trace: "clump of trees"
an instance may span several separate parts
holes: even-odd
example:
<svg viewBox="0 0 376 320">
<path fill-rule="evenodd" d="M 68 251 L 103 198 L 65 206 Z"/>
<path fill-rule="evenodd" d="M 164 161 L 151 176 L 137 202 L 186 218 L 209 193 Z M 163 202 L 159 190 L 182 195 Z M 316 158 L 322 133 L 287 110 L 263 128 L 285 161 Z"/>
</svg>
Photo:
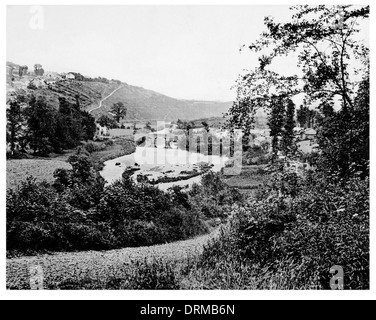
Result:
<svg viewBox="0 0 376 320">
<path fill-rule="evenodd" d="M 299 109 L 297 111 L 297 123 L 299 123 L 300 127 L 303 128 L 312 128 L 316 125 L 318 120 L 320 117 L 320 113 L 316 110 L 311 109 L 306 105 L 301 105 Z"/>
<path fill-rule="evenodd" d="M 126 171 L 122 178 L 105 188 L 105 181 L 98 172 L 93 169 L 88 158 L 81 154 L 70 156 L 68 161 L 72 166 L 71 170 L 59 169 L 54 172 L 55 181 L 51 183 L 44 182 L 38 183 L 30 178 L 16 189 L 7 190 L 7 249 L 9 253 L 30 253 L 44 251 L 99 250 L 119 248 L 129 246 L 142 246 L 162 243 L 184 239 L 206 232 L 207 228 L 204 221 L 218 216 L 224 217 L 222 204 L 230 206 L 240 198 L 239 194 L 222 183 L 217 175 L 210 174 L 205 178 L 203 186 L 198 186 L 190 193 L 186 193 L 179 187 L 175 187 L 166 192 L 146 184 L 136 184 Z"/>
<path fill-rule="evenodd" d="M 271 109 L 268 122 L 268 125 L 270 129 L 270 134 L 272 137 L 272 144 L 273 158 L 275 159 L 280 151 L 285 155 L 293 156 L 297 150 L 294 139 L 295 115 L 295 105 L 293 101 L 289 98 L 282 96 L 277 97 L 273 97 L 270 107 Z"/>
<path fill-rule="evenodd" d="M 102 127 L 113 128 L 117 128 L 117 123 L 114 118 L 107 116 L 109 115 L 102 115 L 97 119 L 97 123 L 99 123 Z"/>
<path fill-rule="evenodd" d="M 345 175 L 351 172 L 350 168 L 355 166 L 367 171 L 367 163 L 369 159 L 369 128 L 369 95 L 366 90 L 369 79 L 369 49 L 356 37 L 360 30 L 359 21 L 369 18 L 369 7 L 345 6 L 297 6 L 292 8 L 294 12 L 290 23 L 276 23 L 272 17 L 265 17 L 266 32 L 261 35 L 259 40 L 248 46 L 254 52 L 270 52 L 259 57 L 259 66 L 240 76 L 237 82 L 238 92 L 237 100 L 229 111 L 229 123 L 234 127 L 241 127 L 246 132 L 252 128 L 255 114 L 258 108 L 269 110 L 269 123 L 271 127 L 273 139 L 273 147 L 277 148 L 279 138 L 282 134 L 281 126 L 283 113 L 281 100 L 285 98 L 291 99 L 297 95 L 304 95 L 305 105 L 297 111 L 297 120 L 304 127 L 313 126 L 314 121 L 319 137 L 318 141 L 322 154 L 322 169 L 334 170 Z M 273 70 L 274 58 L 287 56 L 293 52 L 298 57 L 297 65 L 301 74 L 281 75 Z M 308 105 L 319 105 L 315 112 Z M 363 124 L 359 126 L 358 118 L 365 120 Z M 363 80 L 358 76 L 363 74 Z"/>
<path fill-rule="evenodd" d="M 292 157 L 291 147 L 294 108 L 291 99 L 298 94 L 305 97 L 305 104 L 297 111 L 297 120 L 303 128 L 315 126 L 320 153 L 315 155 L 316 170 L 297 173 L 283 163 L 276 163 L 270 180 L 254 199 L 236 209 L 232 230 L 209 246 L 199 264 L 214 275 L 217 269 L 223 274 L 230 274 L 230 270 L 223 266 L 224 259 L 229 266 L 242 264 L 241 273 L 237 273 L 236 282 L 240 287 L 286 289 L 329 289 L 333 283 L 333 276 L 329 271 L 334 265 L 341 266 L 345 269 L 344 289 L 369 289 L 369 50 L 356 34 L 360 31 L 359 21 L 369 18 L 369 6 L 294 6 L 291 22 L 280 23 L 269 17 L 265 18 L 266 31 L 249 48 L 255 52 L 270 52 L 259 57 L 259 65 L 254 69 L 240 76 L 237 83 L 238 97 L 229 112 L 229 123 L 246 131 L 253 127 L 255 113 L 259 107 L 269 111 L 269 126 L 271 130 L 273 150 L 282 150 L 287 156 L 287 164 Z M 275 58 L 282 58 L 294 52 L 298 59 L 296 65 L 300 70 L 300 74 L 280 75 L 272 69 Z M 259 280 L 252 284 L 248 283 L 250 278 Z M 314 111 L 313 105 L 318 106 Z"/>
<path fill-rule="evenodd" d="M 96 131 L 95 120 L 89 113 L 80 109 L 79 96 L 76 97 L 76 103 L 72 104 L 64 98 L 59 98 L 59 108 L 57 110 L 49 105 L 44 97 L 18 95 L 11 98 L 7 110 L 7 142 L 9 143 L 10 151 L 9 156 L 14 156 L 20 152 L 26 152 L 28 148 L 32 150 L 34 154 L 45 156 L 52 152 L 61 152 L 65 149 L 73 148 L 79 145 L 81 141 L 85 141 L 93 139 Z"/>
</svg>

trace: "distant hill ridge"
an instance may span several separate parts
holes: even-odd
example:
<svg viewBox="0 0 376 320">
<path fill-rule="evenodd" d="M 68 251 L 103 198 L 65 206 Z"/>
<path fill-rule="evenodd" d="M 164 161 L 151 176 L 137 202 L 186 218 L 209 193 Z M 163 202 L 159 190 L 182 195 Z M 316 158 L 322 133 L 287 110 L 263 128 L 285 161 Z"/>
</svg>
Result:
<svg viewBox="0 0 376 320">
<path fill-rule="evenodd" d="M 205 101 L 199 100 L 186 100 L 173 98 L 154 91 L 122 83 L 122 87 L 111 96 L 104 101 L 101 108 L 92 112 L 95 114 L 106 114 L 114 103 L 121 101 L 125 104 L 128 110 L 128 114 L 127 118 L 131 119 L 160 120 L 175 120 L 179 119 L 186 120 L 192 120 L 200 118 L 219 117 L 226 113 L 231 106 L 232 102 Z"/>
<path fill-rule="evenodd" d="M 227 112 L 232 104 L 232 101 L 227 102 L 181 99 L 173 98 L 157 92 L 140 87 L 130 85 L 118 80 L 109 80 L 99 77 L 94 79 L 82 76 L 78 73 L 70 72 L 66 74 L 74 74 L 77 78 L 74 80 L 63 79 L 59 81 L 52 79 L 46 74 L 42 76 L 37 76 L 33 74 L 33 70 L 29 69 L 27 74 L 21 77 L 14 72 L 12 78 L 7 77 L 7 93 L 23 90 L 29 93 L 33 93 L 37 96 L 44 96 L 49 103 L 57 107 L 59 97 L 64 97 L 71 102 L 75 102 L 75 96 L 78 95 L 80 100 L 81 106 L 88 110 L 92 109 L 99 105 L 99 101 L 108 95 L 121 85 L 122 87 L 102 103 L 102 107 L 93 111 L 92 114 L 97 117 L 103 114 L 108 114 L 112 105 L 117 102 L 121 101 L 125 104 L 128 110 L 126 120 L 164 120 L 173 121 L 178 119 L 185 120 L 192 120 L 200 118 L 220 117 Z M 38 77 L 37 88 L 32 89 L 28 88 L 30 81 L 35 81 Z M 7 67 L 12 66 L 16 68 L 20 65 L 11 62 L 7 62 Z"/>
</svg>

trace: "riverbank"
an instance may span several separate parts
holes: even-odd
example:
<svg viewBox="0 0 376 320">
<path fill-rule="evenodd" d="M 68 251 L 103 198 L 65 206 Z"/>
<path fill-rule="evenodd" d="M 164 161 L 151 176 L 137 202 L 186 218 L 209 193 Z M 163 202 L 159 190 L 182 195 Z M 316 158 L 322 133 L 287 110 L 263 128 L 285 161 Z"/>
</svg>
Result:
<svg viewBox="0 0 376 320">
<path fill-rule="evenodd" d="M 195 166 L 193 170 L 189 171 L 182 171 L 177 173 L 173 170 L 165 172 L 163 176 L 158 177 L 155 179 L 149 179 L 147 174 L 146 176 L 141 174 L 137 175 L 137 182 L 143 182 L 148 183 L 152 185 L 185 181 L 193 178 L 201 176 L 210 171 L 214 166 L 213 164 L 210 165 L 206 163 L 200 163 L 199 165 Z M 171 176 L 167 175 L 171 173 Z"/>
<path fill-rule="evenodd" d="M 136 150 L 136 144 L 132 139 L 115 138 L 112 145 L 108 145 L 104 150 L 91 153 L 89 156 L 90 161 L 91 161 L 95 170 L 100 171 L 104 168 L 106 161 L 115 159 L 123 156 L 133 154 Z"/>
<path fill-rule="evenodd" d="M 135 182 L 147 182 L 154 185 L 163 190 L 165 190 L 175 185 L 179 185 L 183 187 L 190 186 L 194 183 L 199 183 L 203 174 L 210 171 L 219 172 L 225 165 L 227 158 L 218 156 L 209 156 L 198 153 L 190 152 L 183 150 L 148 147 L 144 146 L 138 146 L 133 154 L 106 161 L 105 165 L 101 173 L 102 177 L 110 184 L 115 181 L 121 178 L 125 169 L 135 167 L 139 169 L 132 177 Z"/>
<path fill-rule="evenodd" d="M 35 177 L 37 181 L 41 181 L 54 182 L 53 172 L 58 168 L 71 169 L 71 165 L 67 161 L 70 156 L 77 153 L 77 149 L 73 149 L 71 150 L 66 150 L 61 154 L 51 154 L 50 157 L 34 157 L 31 155 L 24 155 L 28 157 L 24 159 L 10 159 L 6 161 L 7 178 L 6 185 L 7 189 L 16 187 L 29 176 Z M 89 158 L 92 163 L 94 168 L 98 171 L 102 170 L 106 161 L 134 153 L 136 149 L 136 143 L 130 139 L 115 138 L 112 144 L 107 144 L 103 150 L 89 153 Z"/>
</svg>

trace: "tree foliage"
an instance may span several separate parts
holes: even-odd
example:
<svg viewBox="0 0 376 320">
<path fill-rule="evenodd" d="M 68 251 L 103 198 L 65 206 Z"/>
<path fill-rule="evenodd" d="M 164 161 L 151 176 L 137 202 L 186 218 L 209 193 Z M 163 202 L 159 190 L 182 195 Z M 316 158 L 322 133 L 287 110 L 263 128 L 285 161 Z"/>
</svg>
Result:
<svg viewBox="0 0 376 320">
<path fill-rule="evenodd" d="M 295 135 L 294 137 L 295 119 L 295 105 L 291 99 L 286 99 L 286 110 L 284 122 L 284 129 L 282 135 L 281 148 L 285 155 L 290 156 L 288 155 L 292 155 L 296 152 Z"/>
<path fill-rule="evenodd" d="M 265 18 L 266 31 L 261 34 L 259 39 L 248 47 L 259 55 L 259 65 L 253 70 L 249 70 L 237 79 L 237 99 L 229 112 L 229 123 L 233 126 L 239 126 L 249 130 L 253 125 L 255 112 L 259 108 L 270 110 L 269 123 L 273 132 L 272 136 L 280 134 L 277 112 L 278 106 L 275 102 L 278 97 L 292 98 L 298 95 L 303 97 L 307 104 L 298 111 L 298 122 L 305 127 L 312 127 L 321 118 L 320 124 L 317 129 L 321 138 L 319 142 L 323 157 L 329 168 L 341 167 L 342 172 L 353 163 L 364 168 L 367 156 L 367 129 L 358 130 L 355 126 L 356 118 L 366 119 L 369 115 L 367 104 L 366 80 L 360 76 L 368 77 L 369 59 L 369 50 L 358 36 L 361 29 L 360 22 L 369 17 L 369 6 L 333 6 L 321 5 L 317 6 L 292 6 L 292 18 L 290 22 L 280 23 L 269 17 Z M 292 54 L 296 57 L 296 74 L 282 75 L 273 70 L 275 60 Z M 314 104 L 321 106 L 320 115 L 310 107 Z M 277 147 L 277 142 L 274 138 L 273 147 Z M 341 111 L 335 112 L 333 106 Z M 368 120 L 361 127 L 367 126 Z M 362 108 L 357 101 L 361 101 Z"/>
<path fill-rule="evenodd" d="M 119 123 L 120 119 L 122 119 L 126 117 L 127 109 L 124 104 L 123 102 L 118 102 L 112 105 L 111 112 L 113 112 L 115 116 L 116 121 Z"/>
<path fill-rule="evenodd" d="M 93 169 L 89 160 L 85 156 L 76 155 L 69 158 L 72 170 L 59 169 L 54 172 L 55 181 L 51 185 L 45 182 L 37 183 L 30 178 L 17 189 L 9 189 L 7 193 L 7 249 L 12 252 L 19 249 L 22 253 L 47 250 L 53 251 L 114 249 L 129 246 L 143 246 L 180 240 L 206 232 L 207 228 L 204 223 L 204 219 L 224 216 L 222 204 L 229 208 L 236 201 L 240 199 L 240 195 L 223 183 L 217 174 L 209 174 L 203 181 L 203 185 L 195 187 L 192 193 L 183 192 L 179 187 L 170 189 L 166 192 L 146 184 L 136 184 L 126 171 L 121 179 L 106 187 L 104 179 Z M 205 208 L 200 204 L 205 204 Z"/>
<path fill-rule="evenodd" d="M 102 115 L 98 118 L 97 123 L 98 123 L 103 127 L 111 128 L 115 128 L 116 126 L 116 122 L 113 118 L 108 116 L 109 115 Z"/>
<path fill-rule="evenodd" d="M 48 155 L 51 151 L 60 152 L 64 149 L 73 148 L 79 145 L 82 140 L 92 140 L 96 132 L 95 119 L 87 111 L 81 111 L 78 97 L 75 104 L 71 104 L 64 98 L 59 98 L 59 109 L 57 110 L 50 106 L 43 97 L 17 95 L 10 100 L 7 112 L 7 137 L 12 153 L 17 149 L 25 151 L 28 147 L 33 150 L 35 154 L 44 155 Z"/>
<path fill-rule="evenodd" d="M 24 120 L 23 112 L 22 112 L 20 99 L 14 99 L 9 102 L 9 106 L 6 111 L 7 121 L 7 141 L 10 145 L 10 149 L 12 154 L 14 153 L 16 148 L 16 144 L 20 138 L 19 136 L 22 131 L 22 127 Z"/>
</svg>

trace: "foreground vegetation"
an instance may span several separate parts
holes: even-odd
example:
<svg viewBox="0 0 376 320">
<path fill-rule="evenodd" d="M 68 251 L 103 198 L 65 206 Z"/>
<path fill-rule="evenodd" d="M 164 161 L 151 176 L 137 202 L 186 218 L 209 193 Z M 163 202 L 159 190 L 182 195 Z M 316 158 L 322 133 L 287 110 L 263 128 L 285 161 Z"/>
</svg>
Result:
<svg viewBox="0 0 376 320">
<path fill-rule="evenodd" d="M 369 289 L 369 181 L 355 174 L 345 180 L 337 175 L 328 176 L 310 172 L 302 178 L 292 171 L 279 170 L 264 178 L 264 185 L 243 201 L 236 192 L 224 188 L 219 175 L 210 174 L 203 177 L 203 185 L 195 185 L 188 197 L 177 189 L 171 193 L 176 208 L 171 212 L 159 212 L 160 218 L 148 224 L 131 218 L 132 212 L 148 214 L 146 210 L 132 209 L 129 192 L 124 200 L 124 186 L 131 182 L 127 179 L 120 181 L 110 188 L 103 199 L 107 210 L 103 215 L 112 217 L 105 222 L 113 221 L 122 226 L 121 233 L 126 232 L 127 242 L 133 238 L 137 243 L 152 244 L 145 239 L 159 241 L 151 236 L 164 230 L 164 234 L 175 240 L 182 239 L 181 232 L 189 237 L 188 228 L 205 228 L 200 220 L 188 216 L 195 212 L 205 215 L 206 219 L 219 216 L 228 219 L 218 236 L 209 242 L 201 253 L 178 257 L 165 255 L 155 258 L 151 255 L 145 259 L 125 262 L 97 275 L 90 270 L 76 270 L 75 275 L 62 278 L 57 282 L 51 278 L 45 284 L 46 288 L 53 289 L 252 289 L 330 289 L 331 277 L 330 268 L 336 265 L 343 266 L 345 289 Z M 123 213 L 109 204 L 118 202 L 120 197 L 127 211 L 128 223 L 126 227 L 119 220 L 125 221 Z M 175 211 L 184 209 L 176 207 L 176 203 L 190 205 L 190 211 L 183 211 L 188 215 L 183 222 Z M 151 187 L 142 186 L 143 192 L 161 192 Z M 77 234 L 77 241 L 87 241 L 83 234 Z M 35 234 L 27 240 L 44 239 Z M 137 227 L 129 228 L 134 222 Z M 74 223 L 69 228 L 74 231 Z M 20 237 L 17 242 L 22 241 L 26 240 Z M 28 234 L 24 229 L 23 237 Z M 73 236 L 70 232 L 64 235 Z"/>
<path fill-rule="evenodd" d="M 206 221 L 216 218 L 226 218 L 226 208 L 241 199 L 239 194 L 225 185 L 215 173 L 209 173 L 204 176 L 202 186 L 196 186 L 186 194 L 180 187 L 173 187 L 166 193 L 152 186 L 144 184 L 135 184 L 127 173 L 123 173 L 123 178 L 106 187 L 104 179 L 92 167 L 88 158 L 80 154 L 69 158 L 72 169 L 57 169 L 54 174 L 55 179 L 54 183 L 36 182 L 34 178 L 29 178 L 18 187 L 7 191 L 7 250 L 10 255 L 50 251 L 101 250 L 135 246 L 143 246 L 175 241 L 192 237 L 207 232 L 210 228 Z"/>
</svg>

